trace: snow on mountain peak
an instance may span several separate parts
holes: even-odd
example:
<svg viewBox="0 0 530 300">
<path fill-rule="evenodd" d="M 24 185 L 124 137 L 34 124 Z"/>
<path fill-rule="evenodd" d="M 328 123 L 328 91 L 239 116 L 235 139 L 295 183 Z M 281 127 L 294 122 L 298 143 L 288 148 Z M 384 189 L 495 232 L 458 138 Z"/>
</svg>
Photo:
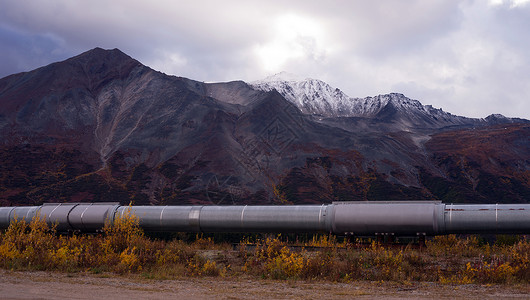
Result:
<svg viewBox="0 0 530 300">
<path fill-rule="evenodd" d="M 428 123 L 436 127 L 470 122 L 468 118 L 455 116 L 440 109 L 435 108 L 429 105 L 423 105 L 419 101 L 411 99 L 399 93 L 394 93 L 362 98 L 351 98 L 340 90 L 318 79 L 304 78 L 286 72 L 282 72 L 258 81 L 251 82 L 250 85 L 255 89 L 265 91 L 276 90 L 289 101 L 298 107 L 303 113 L 317 115 L 325 117 L 351 117 L 399 119 L 413 126 Z"/>
<path fill-rule="evenodd" d="M 351 98 L 338 89 L 332 87 L 321 80 L 308 78 L 302 79 L 303 78 L 286 72 L 282 72 L 268 77 L 262 80 L 255 81 L 250 83 L 253 88 L 264 91 L 276 90 L 281 94 L 289 101 L 296 105 L 302 112 L 309 114 L 315 114 L 325 116 L 343 116 L 348 114 L 348 106 Z"/>
<path fill-rule="evenodd" d="M 293 73 L 285 72 L 287 71 L 283 71 L 269 76 L 262 80 L 256 82 L 275 82 L 280 81 L 293 82 L 297 82 L 302 81 L 308 79 Z"/>
</svg>

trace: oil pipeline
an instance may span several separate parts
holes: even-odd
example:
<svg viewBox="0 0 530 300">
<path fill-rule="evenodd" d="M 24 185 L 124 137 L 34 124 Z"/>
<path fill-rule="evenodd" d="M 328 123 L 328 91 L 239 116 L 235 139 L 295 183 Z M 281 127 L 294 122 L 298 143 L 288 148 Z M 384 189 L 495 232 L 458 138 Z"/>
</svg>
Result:
<svg viewBox="0 0 530 300">
<path fill-rule="evenodd" d="M 364 236 L 389 235 L 398 236 L 429 236 L 449 234 L 530 234 L 530 204 L 446 204 L 435 201 L 388 201 L 366 202 L 335 202 L 331 204 L 315 205 L 266 206 L 139 206 L 121 206 L 116 203 L 49 203 L 37 206 L 0 207 L 0 229 L 6 229 L 13 220 L 23 220 L 30 221 L 38 215 L 49 224 L 55 224 L 58 232 L 73 231 L 94 232 L 102 229 L 108 221 L 112 223 L 117 218 L 132 214 L 138 218 L 140 227 L 147 232 L 196 232 L 213 233 L 217 232 L 238 233 L 268 232 L 273 233 L 329 233 L 337 235 Z"/>
</svg>

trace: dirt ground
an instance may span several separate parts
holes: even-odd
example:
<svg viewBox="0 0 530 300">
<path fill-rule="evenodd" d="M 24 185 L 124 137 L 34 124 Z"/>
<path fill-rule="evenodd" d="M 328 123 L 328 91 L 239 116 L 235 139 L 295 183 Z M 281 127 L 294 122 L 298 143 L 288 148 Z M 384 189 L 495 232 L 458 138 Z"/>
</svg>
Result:
<svg viewBox="0 0 530 300">
<path fill-rule="evenodd" d="M 189 278 L 178 280 L 156 280 L 137 277 L 79 273 L 70 274 L 46 272 L 17 272 L 0 270 L 0 299 L 147 299 L 309 299 L 340 299 L 363 298 L 395 299 L 456 298 L 476 299 L 491 298 L 513 299 L 530 298 L 530 285 L 513 286 L 491 285 L 443 285 L 435 283 L 418 283 L 402 284 L 382 282 L 363 282 L 341 283 L 259 280 L 247 278 Z"/>
</svg>

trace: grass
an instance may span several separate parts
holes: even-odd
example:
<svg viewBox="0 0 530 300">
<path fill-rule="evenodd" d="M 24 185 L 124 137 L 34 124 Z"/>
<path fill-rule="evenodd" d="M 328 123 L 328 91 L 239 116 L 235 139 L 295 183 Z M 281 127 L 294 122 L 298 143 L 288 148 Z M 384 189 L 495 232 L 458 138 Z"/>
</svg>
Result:
<svg viewBox="0 0 530 300">
<path fill-rule="evenodd" d="M 323 236 L 304 242 L 288 242 L 277 236 L 259 239 L 251 244 L 246 240 L 241 241 L 235 250 L 228 243 L 214 243 L 213 239 L 197 236 L 194 241 L 186 242 L 179 239 L 162 240 L 146 236 L 138 225 L 138 220 L 133 216 L 128 215 L 116 220 L 113 226 L 107 225 L 102 233 L 94 235 L 60 235 L 38 217 L 28 223 L 24 221 L 13 221 L 7 230 L 0 234 L 0 268 L 15 270 L 41 270 L 67 272 L 87 272 L 95 274 L 136 274 L 145 279 L 170 279 L 186 277 L 234 277 L 242 275 L 277 280 L 297 280 L 347 282 L 362 280 L 400 282 L 423 281 L 456 284 L 480 283 L 525 284 L 530 283 L 530 242 L 522 237 L 500 236 L 495 243 L 485 243 L 475 236 L 462 238 L 453 235 L 436 237 L 427 241 L 426 246 L 421 248 L 409 245 L 391 246 L 375 243 L 354 243 L 340 242 L 334 237 Z"/>
</svg>

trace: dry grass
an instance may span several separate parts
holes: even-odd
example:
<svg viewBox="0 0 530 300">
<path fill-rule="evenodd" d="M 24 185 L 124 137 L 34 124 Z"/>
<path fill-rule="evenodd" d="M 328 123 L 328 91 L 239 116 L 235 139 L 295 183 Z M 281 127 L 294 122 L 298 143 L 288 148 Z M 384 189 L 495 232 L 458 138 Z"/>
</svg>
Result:
<svg viewBox="0 0 530 300">
<path fill-rule="evenodd" d="M 186 242 L 176 239 L 165 241 L 146 237 L 138 225 L 138 220 L 133 216 L 126 216 L 105 227 L 103 233 L 95 235 L 59 235 L 40 218 L 36 218 L 29 223 L 15 220 L 6 231 L 0 234 L 0 268 L 15 270 L 50 270 L 66 272 L 79 272 L 88 271 L 94 273 L 109 272 L 119 274 L 129 273 L 140 274 L 145 278 L 168 279 L 190 276 L 253 276 L 259 278 L 345 282 L 361 280 L 401 282 L 424 281 L 446 283 L 481 283 L 526 284 L 530 282 L 530 242 L 524 239 L 502 238 L 495 244 L 480 243 L 477 237 L 460 238 L 453 235 L 437 237 L 427 242 L 426 247 L 420 248 L 409 246 L 386 246 L 373 242 L 369 244 L 338 242 L 335 237 L 322 236 L 302 245 L 301 249 L 294 248 L 288 243 L 277 237 L 260 240 L 251 247 L 245 242 L 240 243 L 237 251 L 233 251 L 229 245 L 214 243 L 212 239 L 198 237 L 194 242 Z M 320 247 L 316 252 L 305 248 Z"/>
</svg>

